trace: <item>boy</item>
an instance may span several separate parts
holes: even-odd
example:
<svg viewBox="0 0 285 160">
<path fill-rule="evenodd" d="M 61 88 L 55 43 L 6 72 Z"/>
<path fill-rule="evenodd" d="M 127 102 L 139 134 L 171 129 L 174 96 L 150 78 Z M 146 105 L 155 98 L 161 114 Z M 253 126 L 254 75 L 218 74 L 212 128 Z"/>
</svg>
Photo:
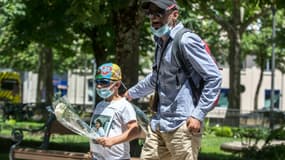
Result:
<svg viewBox="0 0 285 160">
<path fill-rule="evenodd" d="M 91 127 L 95 128 L 96 120 L 99 119 L 101 120 L 105 133 L 105 135 L 95 140 L 90 140 L 90 150 L 92 154 L 92 158 L 96 160 L 114 160 L 123 159 L 125 160 L 130 159 L 130 148 L 129 141 L 134 139 L 139 136 L 140 130 L 136 118 L 136 114 L 134 109 L 130 103 L 124 98 L 119 95 L 119 88 L 121 84 L 121 79 L 122 79 L 120 67 L 118 65 L 111 63 L 107 63 L 100 66 L 96 74 L 96 92 L 103 100 L 97 104 L 92 116 L 91 121 Z"/>
</svg>

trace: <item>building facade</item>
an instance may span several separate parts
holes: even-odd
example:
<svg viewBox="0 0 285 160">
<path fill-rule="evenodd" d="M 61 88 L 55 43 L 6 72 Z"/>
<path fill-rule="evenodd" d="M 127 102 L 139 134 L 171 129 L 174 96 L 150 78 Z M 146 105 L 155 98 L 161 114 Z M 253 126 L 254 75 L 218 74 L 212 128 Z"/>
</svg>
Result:
<svg viewBox="0 0 285 160">
<path fill-rule="evenodd" d="M 259 80 L 260 74 L 260 69 L 254 66 L 245 68 L 241 72 L 241 83 L 245 89 L 241 94 L 241 103 L 240 114 L 247 113 L 254 111 L 254 100 L 255 94 Z M 229 68 L 223 68 L 222 73 L 223 80 L 220 98 L 219 101 L 218 106 L 214 107 L 216 108 L 208 114 L 208 117 L 213 118 L 223 118 L 228 107 L 228 103 L 229 81 Z M 258 110 L 270 109 L 271 103 L 271 70 L 267 69 L 264 73 L 262 83 L 259 91 L 258 98 Z M 283 95 L 285 90 L 284 83 L 284 74 L 277 69 L 275 72 L 275 77 L 274 88 L 275 92 L 274 101 L 274 109 L 285 111 L 285 103 L 284 105 L 285 100 Z"/>
</svg>

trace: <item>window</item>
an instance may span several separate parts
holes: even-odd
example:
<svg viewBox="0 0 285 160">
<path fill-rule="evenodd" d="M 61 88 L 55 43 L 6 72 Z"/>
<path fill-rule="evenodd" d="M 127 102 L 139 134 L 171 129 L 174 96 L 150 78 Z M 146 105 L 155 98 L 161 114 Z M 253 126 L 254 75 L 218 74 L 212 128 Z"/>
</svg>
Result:
<svg viewBox="0 0 285 160">
<path fill-rule="evenodd" d="M 264 108 L 270 108 L 271 106 L 271 89 L 269 90 L 270 89 L 266 89 L 265 92 L 265 97 Z M 280 90 L 275 90 L 274 93 L 274 107 L 275 109 L 279 109 L 280 97 Z"/>
<path fill-rule="evenodd" d="M 54 79 L 53 82 L 53 88 L 54 94 L 56 94 L 61 97 L 67 95 L 67 82 L 66 80 L 62 80 Z"/>
<path fill-rule="evenodd" d="M 221 90 L 219 99 L 218 104 L 216 107 L 220 107 L 227 108 L 229 103 L 228 96 L 229 98 L 229 89 L 227 88 L 222 88 Z"/>
<path fill-rule="evenodd" d="M 94 94 L 93 83 L 93 79 L 88 79 L 88 101 L 93 101 Z"/>
<path fill-rule="evenodd" d="M 13 79 L 3 79 L 1 82 L 1 90 L 7 90 L 12 91 L 19 92 L 19 82 L 17 80 Z"/>
</svg>

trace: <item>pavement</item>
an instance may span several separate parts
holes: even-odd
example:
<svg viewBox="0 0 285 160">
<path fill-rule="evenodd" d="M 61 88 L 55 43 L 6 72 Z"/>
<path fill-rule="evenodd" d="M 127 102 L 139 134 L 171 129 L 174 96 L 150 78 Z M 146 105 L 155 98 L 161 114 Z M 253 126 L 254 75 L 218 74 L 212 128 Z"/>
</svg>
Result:
<svg viewBox="0 0 285 160">
<path fill-rule="evenodd" d="M 254 146 L 254 141 L 252 141 L 247 143 L 243 143 L 240 141 L 234 141 L 232 142 L 226 142 L 222 144 L 221 143 L 220 149 L 227 152 L 231 152 L 236 153 L 241 152 L 241 151 L 250 147 Z M 269 144 L 267 145 L 281 145 L 281 144 L 285 145 L 285 141 L 284 140 L 280 141 L 282 140 L 274 140 Z M 261 140 L 256 144 L 256 147 L 259 149 L 261 149 L 265 143 L 265 141 Z"/>
</svg>

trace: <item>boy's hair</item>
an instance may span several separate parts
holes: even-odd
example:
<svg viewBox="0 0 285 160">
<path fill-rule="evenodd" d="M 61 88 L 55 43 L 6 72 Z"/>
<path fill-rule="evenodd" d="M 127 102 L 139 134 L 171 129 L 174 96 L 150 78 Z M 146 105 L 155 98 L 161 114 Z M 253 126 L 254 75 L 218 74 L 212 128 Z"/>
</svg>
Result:
<svg viewBox="0 0 285 160">
<path fill-rule="evenodd" d="M 98 79 L 107 79 L 115 81 L 119 81 L 122 80 L 122 76 L 120 67 L 116 64 L 112 63 L 106 63 L 99 66 L 97 71 L 96 76 L 95 78 Z"/>
</svg>

